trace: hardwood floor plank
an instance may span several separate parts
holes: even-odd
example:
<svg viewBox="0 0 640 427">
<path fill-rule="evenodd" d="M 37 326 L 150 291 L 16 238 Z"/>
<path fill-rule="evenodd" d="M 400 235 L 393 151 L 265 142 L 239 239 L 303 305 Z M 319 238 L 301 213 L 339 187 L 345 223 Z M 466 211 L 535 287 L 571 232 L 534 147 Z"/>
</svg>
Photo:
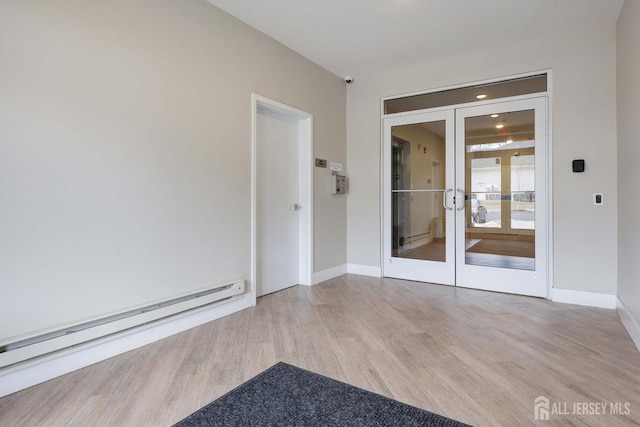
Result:
<svg viewBox="0 0 640 427">
<path fill-rule="evenodd" d="M 256 306 L 0 399 L 0 426 L 63 426 L 76 425 L 143 426 L 171 425 L 280 360 L 476 426 L 517 425 L 550 425 L 591 426 L 640 425 L 640 355 L 614 311 L 554 303 L 541 299 L 399 280 L 346 275 L 312 287 L 298 286 L 260 298 Z M 550 421 L 535 422 L 532 409 L 537 396 L 546 396 L 550 401 L 569 405 L 584 402 L 629 402 L 631 413 L 615 415 L 555 414 Z"/>
<path fill-rule="evenodd" d="M 330 339 L 331 346 L 339 362 L 345 377 L 344 381 L 353 385 L 388 397 L 392 395 L 379 373 L 371 367 L 368 361 L 366 346 L 357 338 L 349 337 L 347 338 L 334 338 Z"/>
</svg>

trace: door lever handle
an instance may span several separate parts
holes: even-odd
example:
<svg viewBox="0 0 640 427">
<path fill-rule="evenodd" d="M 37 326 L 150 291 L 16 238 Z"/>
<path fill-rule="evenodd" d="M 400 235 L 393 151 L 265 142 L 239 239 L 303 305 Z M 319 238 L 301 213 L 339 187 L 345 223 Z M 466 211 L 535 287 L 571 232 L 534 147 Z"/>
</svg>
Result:
<svg viewBox="0 0 640 427">
<path fill-rule="evenodd" d="M 442 200 L 443 208 L 447 210 L 453 210 L 453 208 L 447 206 L 447 194 L 454 191 L 453 189 L 447 189 L 443 191 L 443 196 Z"/>
</svg>

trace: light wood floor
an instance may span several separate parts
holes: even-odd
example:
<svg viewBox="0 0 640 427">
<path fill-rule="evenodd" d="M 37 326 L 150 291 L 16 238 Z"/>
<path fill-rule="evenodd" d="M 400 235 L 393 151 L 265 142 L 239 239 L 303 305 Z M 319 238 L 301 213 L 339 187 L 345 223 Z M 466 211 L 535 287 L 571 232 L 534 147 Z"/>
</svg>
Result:
<svg viewBox="0 0 640 427">
<path fill-rule="evenodd" d="M 93 426 L 169 426 L 275 363 L 283 361 L 470 424 L 482 426 L 520 426 L 533 424 L 534 398 L 543 395 L 572 409 L 574 402 L 630 402 L 631 414 L 623 416 L 579 415 L 554 416 L 538 425 L 613 426 L 640 425 L 640 356 L 614 311 L 553 303 L 539 299 L 403 281 L 346 275 L 313 287 L 294 287 L 259 299 L 257 306 L 4 398 L 0 400 L 0 426 L 51 426 L 70 425 Z"/>
</svg>

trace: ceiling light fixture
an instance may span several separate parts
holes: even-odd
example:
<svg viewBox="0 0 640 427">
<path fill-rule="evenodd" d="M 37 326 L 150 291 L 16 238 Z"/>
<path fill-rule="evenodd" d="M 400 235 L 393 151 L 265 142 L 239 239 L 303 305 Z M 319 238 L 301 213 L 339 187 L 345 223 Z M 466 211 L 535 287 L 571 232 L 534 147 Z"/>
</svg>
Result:
<svg viewBox="0 0 640 427">
<path fill-rule="evenodd" d="M 496 127 L 498 129 L 502 129 L 504 126 L 504 124 L 497 124 Z"/>
<path fill-rule="evenodd" d="M 499 114 L 494 114 L 490 115 L 491 118 L 495 118 L 499 117 Z"/>
<path fill-rule="evenodd" d="M 479 94 L 481 95 L 477 95 L 476 98 L 479 99 L 483 99 L 487 97 L 487 95 L 485 94 Z"/>
</svg>

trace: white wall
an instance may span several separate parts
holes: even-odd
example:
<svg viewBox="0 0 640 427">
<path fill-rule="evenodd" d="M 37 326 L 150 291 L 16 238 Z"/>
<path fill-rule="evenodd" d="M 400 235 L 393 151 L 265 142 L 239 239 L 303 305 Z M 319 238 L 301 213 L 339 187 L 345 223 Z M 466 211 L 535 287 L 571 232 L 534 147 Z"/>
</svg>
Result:
<svg viewBox="0 0 640 427">
<path fill-rule="evenodd" d="M 130 1 L 89 2 L 81 0 L 8 0 L 0 3 L 0 252 L 0 339 L 233 279 L 250 277 L 251 92 L 255 92 L 314 114 L 315 157 L 346 163 L 345 86 L 343 80 L 202 0 Z M 346 264 L 346 200 L 330 195 L 327 170 L 316 170 L 315 207 L 315 270 Z"/>
<path fill-rule="evenodd" d="M 640 327 L 640 264 L 638 260 L 640 252 L 640 171 L 637 164 L 640 159 L 640 146 L 639 142 L 640 128 L 640 47 L 640 2 L 633 0 L 626 0 L 617 24 L 617 103 L 618 125 L 618 179 L 620 196 L 618 204 L 618 230 L 619 234 L 618 251 L 618 295 L 638 327 Z"/>
<path fill-rule="evenodd" d="M 348 263 L 380 266 L 380 98 L 388 96 L 454 85 L 551 68 L 553 72 L 553 141 L 554 263 L 554 286 L 558 288 L 612 294 L 616 293 L 617 259 L 617 232 L 616 227 L 617 205 L 616 168 L 615 27 L 578 32 L 571 38 L 512 43 L 506 39 L 503 44 L 463 56 L 406 64 L 395 69 L 359 75 L 347 91 L 347 152 L 352 190 L 348 198 Z M 571 172 L 571 159 L 585 158 L 587 171 L 579 175 Z M 592 192 L 604 192 L 605 205 L 597 207 L 592 205 Z"/>
</svg>

